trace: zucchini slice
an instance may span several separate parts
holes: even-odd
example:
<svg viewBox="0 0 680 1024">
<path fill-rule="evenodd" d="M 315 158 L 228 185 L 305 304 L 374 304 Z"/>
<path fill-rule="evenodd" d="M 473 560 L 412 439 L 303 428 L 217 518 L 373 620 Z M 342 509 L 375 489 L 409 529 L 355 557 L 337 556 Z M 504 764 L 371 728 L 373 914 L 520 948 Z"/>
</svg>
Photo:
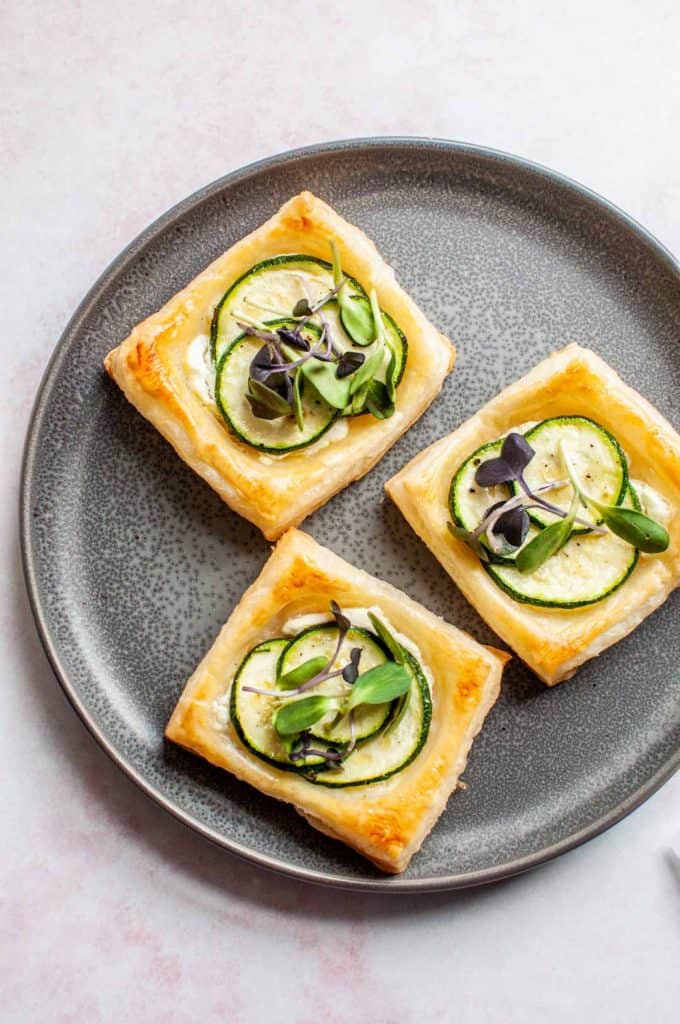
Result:
<svg viewBox="0 0 680 1024">
<path fill-rule="evenodd" d="M 339 769 L 330 769 L 316 772 L 312 780 L 317 784 L 337 788 L 345 788 L 378 783 L 401 771 L 415 759 L 426 742 L 431 722 L 432 706 L 429 686 L 419 663 L 409 652 L 405 652 L 405 666 L 412 676 L 412 687 L 409 701 L 399 722 L 392 723 L 355 749 Z"/>
<path fill-rule="evenodd" d="M 291 254 L 276 257 L 258 263 L 237 280 L 225 294 L 214 311 L 211 330 L 211 351 L 213 362 L 217 365 L 232 342 L 240 335 L 239 316 L 269 323 L 290 318 L 294 307 L 300 299 L 306 299 L 313 305 L 333 288 L 333 274 L 331 264 L 318 258 L 301 254 Z M 406 363 L 408 346 L 406 337 L 389 314 L 382 312 L 388 349 L 382 370 L 377 373 L 375 379 L 384 382 L 390 355 L 393 351 L 395 360 L 395 387 L 402 378 Z M 328 323 L 335 348 L 341 352 L 349 349 L 365 351 L 352 341 L 343 324 L 337 300 L 326 304 L 311 324 L 319 327 L 322 318 Z M 345 275 L 358 301 L 368 303 L 368 299 L 362 287 L 353 279 Z M 364 354 L 368 357 L 371 349 L 369 345 Z"/>
<path fill-rule="evenodd" d="M 591 495 L 600 502 L 607 504 L 619 504 L 625 497 L 628 484 L 628 467 L 626 457 L 617 440 L 597 423 L 583 416 L 565 416 L 545 420 L 525 432 L 524 436 L 536 453 L 524 471 L 524 479 L 533 490 L 542 484 L 567 477 L 558 446 L 563 441 L 567 447 L 577 476 Z M 569 483 L 545 496 L 551 503 L 567 511 L 572 499 L 572 487 Z M 541 509 L 532 509 L 529 514 L 531 519 L 540 526 L 550 525 L 557 517 Z M 594 523 L 601 522 L 596 512 L 589 508 L 579 510 L 579 516 Z M 573 532 L 583 534 L 588 532 L 587 526 L 577 525 Z M 519 484 L 513 484 L 514 493 L 519 493 Z"/>
<path fill-rule="evenodd" d="M 337 645 L 338 627 L 334 624 L 309 627 L 292 640 L 281 654 L 278 669 L 279 677 L 312 658 L 323 657 L 329 660 Z M 359 646 L 362 650 L 359 666 L 360 674 L 387 661 L 388 657 L 381 643 L 376 636 L 366 630 L 352 627 L 347 633 L 333 668 L 339 668 L 348 663 L 351 649 Z M 353 715 L 357 743 L 375 735 L 383 727 L 393 711 L 393 702 L 384 704 L 359 706 Z M 308 730 L 311 735 L 335 744 L 347 744 L 351 739 L 348 718 L 344 717 L 337 723 L 335 713 L 330 713 Z M 314 688 L 314 694 L 336 694 L 345 690 L 349 693 L 349 687 L 340 676 L 326 681 Z"/>
<path fill-rule="evenodd" d="M 633 571 L 638 559 L 638 551 L 612 533 L 599 534 L 589 531 L 580 534 L 574 531 L 565 546 L 533 573 L 524 575 L 510 564 L 484 564 L 484 568 L 498 585 L 516 601 L 537 606 L 561 608 L 577 608 L 601 601 L 621 586 Z M 630 484 L 623 504 L 637 509 L 640 505 Z"/>
<path fill-rule="evenodd" d="M 240 332 L 238 325 L 239 313 L 261 322 L 290 317 L 295 304 L 304 297 L 312 304 L 320 299 L 333 288 L 333 272 L 329 263 L 311 256 L 293 254 L 279 256 L 259 262 L 243 275 L 229 288 L 214 311 L 211 332 L 211 344 L 213 361 L 217 364 L 228 345 Z"/>
<path fill-rule="evenodd" d="M 260 451 L 278 454 L 303 448 L 318 440 L 331 426 L 340 412 L 325 402 L 314 388 L 303 383 L 301 390 L 301 402 L 304 418 L 301 430 L 293 416 L 282 416 L 272 420 L 263 419 L 254 414 L 246 397 L 250 365 L 263 343 L 257 338 L 244 334 L 237 334 L 220 357 L 216 373 L 215 396 L 216 403 L 227 424 L 240 439 Z M 316 329 L 311 324 L 307 332 L 311 336 L 310 341 L 315 341 Z M 291 325 L 292 321 L 276 321 L 271 326 Z"/>
<path fill-rule="evenodd" d="M 320 757 L 309 757 L 303 762 L 292 763 L 289 758 L 289 751 L 282 743 L 273 726 L 273 715 L 279 704 L 267 695 L 243 691 L 246 685 L 274 691 L 276 687 L 277 667 L 282 651 L 289 645 L 289 640 L 284 638 L 266 641 L 253 648 L 244 659 L 237 672 L 232 685 L 230 700 L 230 717 L 235 730 L 243 744 L 257 757 L 278 768 L 298 772 L 303 768 L 309 769 L 325 761 Z M 330 745 L 319 743 L 317 747 L 331 749 Z"/>
<path fill-rule="evenodd" d="M 484 444 L 473 452 L 462 464 L 452 478 L 449 495 L 449 509 L 452 521 L 457 525 L 472 532 L 478 525 L 487 509 L 497 502 L 507 500 L 511 493 L 509 487 L 504 484 L 489 488 L 479 486 L 475 480 L 475 473 L 482 462 L 499 456 L 502 443 L 502 439 Z M 511 561 L 511 559 L 504 559 L 501 561 Z"/>
<path fill-rule="evenodd" d="M 266 694 L 248 692 L 244 687 L 253 686 L 273 692 L 276 688 L 277 670 L 287 649 L 295 645 L 299 637 L 291 641 L 287 639 L 274 639 L 261 643 L 246 655 L 235 676 L 230 695 L 230 716 L 235 731 L 248 750 L 262 760 L 280 769 L 303 774 L 309 782 L 337 788 L 352 787 L 383 781 L 406 767 L 419 753 L 426 741 L 429 732 L 432 708 L 429 686 L 421 667 L 409 652 L 405 652 L 405 666 L 411 674 L 413 683 L 406 709 L 398 722 L 390 720 L 394 704 L 387 705 L 387 712 L 378 731 L 364 737 L 340 767 L 317 771 L 318 766 L 326 764 L 325 756 L 310 756 L 303 762 L 291 763 L 288 749 L 280 739 L 273 726 L 273 716 L 280 704 Z M 370 659 L 386 659 L 386 653 L 377 638 L 366 631 L 353 628 L 350 632 L 362 635 L 357 640 L 365 646 L 361 666 L 368 669 Z M 315 750 L 339 753 L 347 744 L 340 742 L 331 742 L 319 736 L 313 740 Z M 306 660 L 315 647 L 301 634 L 306 648 L 301 660 Z M 367 719 L 357 714 L 357 722 L 362 721 L 364 732 L 368 729 Z M 325 684 L 321 684 L 315 692 L 322 692 Z M 298 660 L 293 651 L 292 660 Z M 326 627 L 311 627 L 315 630 Z"/>
</svg>

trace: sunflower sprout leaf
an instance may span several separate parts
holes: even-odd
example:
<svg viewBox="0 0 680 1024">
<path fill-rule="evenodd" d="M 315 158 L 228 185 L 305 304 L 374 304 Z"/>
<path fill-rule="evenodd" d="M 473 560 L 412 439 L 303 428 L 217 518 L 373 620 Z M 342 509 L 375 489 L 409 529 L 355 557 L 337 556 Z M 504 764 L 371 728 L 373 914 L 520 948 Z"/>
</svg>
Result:
<svg viewBox="0 0 680 1024">
<path fill-rule="evenodd" d="M 411 676 L 404 666 L 391 662 L 387 662 L 371 669 L 359 676 L 345 705 L 347 711 L 362 704 L 379 704 L 389 702 L 401 696 L 407 691 L 411 684 Z"/>
<path fill-rule="evenodd" d="M 397 664 L 403 665 L 405 662 L 405 656 L 403 648 L 387 625 L 376 615 L 369 610 L 368 615 L 369 619 L 375 631 L 379 638 L 387 648 Z"/>
<path fill-rule="evenodd" d="M 274 718 L 274 727 L 277 733 L 282 736 L 289 736 L 299 734 L 312 726 L 337 706 L 337 699 L 320 695 L 315 695 L 285 704 L 276 711 Z"/>
</svg>

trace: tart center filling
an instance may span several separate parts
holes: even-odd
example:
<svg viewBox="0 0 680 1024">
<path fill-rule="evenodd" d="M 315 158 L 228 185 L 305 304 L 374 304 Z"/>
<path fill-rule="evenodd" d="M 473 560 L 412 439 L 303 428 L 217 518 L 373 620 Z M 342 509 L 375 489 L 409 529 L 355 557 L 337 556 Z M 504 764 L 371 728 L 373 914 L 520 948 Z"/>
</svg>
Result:
<svg viewBox="0 0 680 1024">
<path fill-rule="evenodd" d="M 669 540 L 660 503 L 648 484 L 641 489 L 645 507 L 629 478 L 627 457 L 615 437 L 596 422 L 584 416 L 562 416 L 531 424 L 480 447 L 468 457 L 453 476 L 450 491 L 450 531 L 474 550 L 494 582 L 517 602 L 570 609 L 601 601 L 625 582 L 637 563 L 640 552 L 651 555 L 666 550 Z"/>
<path fill-rule="evenodd" d="M 418 648 L 390 626 L 375 609 L 353 609 L 344 614 L 335 602 L 331 602 L 331 615 L 298 616 L 285 622 L 282 635 L 263 642 L 247 653 L 232 683 L 228 705 L 231 723 L 244 745 L 255 755 L 280 769 L 296 772 L 310 782 L 339 788 L 380 782 L 402 770 L 418 755 L 428 736 L 431 714 L 430 673 L 419 659 Z M 223 701 L 214 710 L 221 721 Z"/>
<path fill-rule="evenodd" d="M 187 351 L 183 370 L 189 387 L 242 442 L 263 452 L 280 455 L 314 444 L 339 419 L 369 414 L 379 421 L 395 414 L 398 387 L 407 361 L 407 340 L 397 325 L 379 306 L 375 291 L 367 294 L 361 285 L 343 272 L 335 246 L 331 244 L 333 263 L 294 252 L 259 262 L 230 287 L 214 311 L 208 353 L 203 335 L 196 338 Z"/>
</svg>

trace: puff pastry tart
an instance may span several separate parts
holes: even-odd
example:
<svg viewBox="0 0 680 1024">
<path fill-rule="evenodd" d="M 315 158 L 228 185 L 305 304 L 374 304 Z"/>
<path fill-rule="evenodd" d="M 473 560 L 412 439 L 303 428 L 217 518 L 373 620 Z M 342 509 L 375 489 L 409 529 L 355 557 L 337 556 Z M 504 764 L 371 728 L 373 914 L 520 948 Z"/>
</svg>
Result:
<svg viewBox="0 0 680 1024">
<path fill-rule="evenodd" d="M 167 737 L 230 772 L 266 794 L 289 803 L 317 829 L 348 844 L 386 872 L 402 872 L 438 819 L 464 768 L 472 742 L 497 696 L 507 654 L 484 646 L 423 608 L 396 589 L 347 563 L 302 532 L 293 529 L 285 534 L 186 686 L 167 727 Z"/>
<path fill-rule="evenodd" d="M 163 434 L 183 459 L 217 491 L 227 504 L 259 527 L 270 540 L 296 524 L 349 483 L 365 474 L 432 402 L 453 364 L 455 351 L 405 293 L 369 238 L 310 193 L 306 191 L 287 202 L 270 220 L 230 248 L 161 309 L 135 327 L 130 336 L 105 358 L 106 369 L 136 408 Z"/>
<path fill-rule="evenodd" d="M 501 393 L 455 431 L 422 452 L 386 484 L 389 495 L 479 613 L 549 686 L 567 679 L 582 664 L 629 633 L 666 599 L 680 581 L 680 438 L 668 422 L 593 352 L 573 345 L 555 353 Z"/>
</svg>

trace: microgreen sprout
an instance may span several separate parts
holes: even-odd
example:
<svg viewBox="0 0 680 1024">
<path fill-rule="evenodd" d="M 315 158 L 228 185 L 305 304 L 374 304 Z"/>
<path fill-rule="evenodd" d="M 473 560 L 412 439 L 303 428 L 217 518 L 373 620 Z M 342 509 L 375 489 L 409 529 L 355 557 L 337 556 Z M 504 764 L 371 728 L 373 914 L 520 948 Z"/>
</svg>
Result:
<svg viewBox="0 0 680 1024">
<path fill-rule="evenodd" d="M 501 557 L 516 554 L 515 565 L 522 574 L 534 572 L 561 549 L 570 537 L 575 524 L 585 525 L 591 533 L 603 535 L 610 531 L 643 552 L 656 553 L 666 550 L 670 539 L 664 527 L 639 511 L 618 505 L 606 505 L 587 494 L 578 480 L 564 445 L 560 442 L 560 451 L 568 479 L 557 480 L 532 489 L 524 478 L 524 471 L 535 453 L 523 436 L 514 432 L 507 435 L 502 444 L 500 456 L 485 460 L 477 468 L 474 479 L 478 486 L 486 488 L 517 483 L 522 493 L 490 505 L 474 530 L 467 530 L 455 523 L 447 522 L 450 532 L 469 546 L 482 561 L 489 561 L 490 554 Z M 529 527 L 528 510 L 538 508 L 553 514 L 559 518 L 525 544 Z M 551 490 L 570 484 L 573 492 L 569 509 L 565 510 L 547 501 L 544 495 Z M 592 507 L 600 516 L 603 525 L 598 525 L 577 515 L 580 505 Z"/>
<path fill-rule="evenodd" d="M 368 297 L 355 293 L 353 284 L 343 273 L 337 245 L 331 240 L 333 264 L 333 286 L 314 302 L 308 294 L 297 301 L 289 313 L 267 305 L 251 303 L 255 308 L 278 314 L 279 322 L 263 322 L 240 310 L 231 314 L 242 333 L 265 343 L 251 361 L 245 397 L 255 417 L 270 420 L 293 415 L 298 430 L 304 431 L 305 405 L 303 401 L 304 381 L 308 382 L 321 399 L 346 416 L 368 412 L 378 419 L 385 419 L 394 414 L 398 365 L 397 354 L 385 334 L 385 327 L 375 291 Z M 355 345 L 372 346 L 368 355 L 351 348 L 344 351 L 334 343 L 330 326 L 322 314 L 325 306 L 333 300 L 337 302 L 343 327 Z M 377 380 L 375 375 L 385 367 L 385 380 Z M 309 331 L 319 335 L 317 342 L 309 339 Z"/>
</svg>

